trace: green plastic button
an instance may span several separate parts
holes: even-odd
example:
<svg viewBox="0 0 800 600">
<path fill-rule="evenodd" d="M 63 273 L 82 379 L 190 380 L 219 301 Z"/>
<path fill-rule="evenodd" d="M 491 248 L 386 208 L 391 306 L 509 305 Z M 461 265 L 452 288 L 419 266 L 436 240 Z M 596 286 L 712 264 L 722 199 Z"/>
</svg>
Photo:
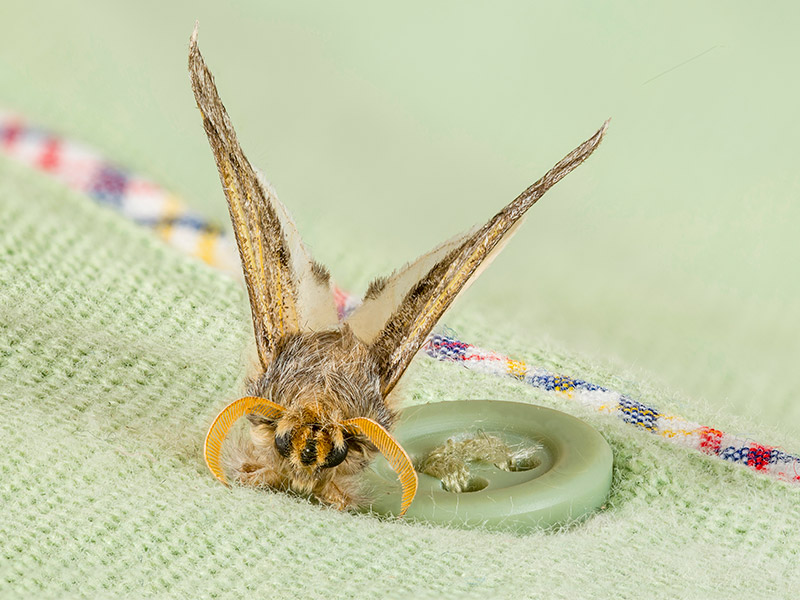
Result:
<svg viewBox="0 0 800 600">
<path fill-rule="evenodd" d="M 582 421 L 562 412 L 529 404 L 499 401 L 453 401 L 414 406 L 403 411 L 394 435 L 410 456 L 418 471 L 419 483 L 417 494 L 406 515 L 405 519 L 466 528 L 478 527 L 523 531 L 554 526 L 582 518 L 599 508 L 606 499 L 611 485 L 613 456 L 609 445 L 597 431 Z M 486 434 L 498 437 L 511 447 L 541 446 L 527 470 L 505 471 L 491 464 L 476 462 L 470 464 L 470 473 L 479 490 L 457 493 L 444 490 L 441 480 L 419 472 L 419 466 L 428 454 L 448 440 Z M 364 476 L 372 499 L 369 510 L 380 515 L 391 516 L 400 513 L 400 489 L 397 476 L 385 459 L 379 457 Z"/>
</svg>

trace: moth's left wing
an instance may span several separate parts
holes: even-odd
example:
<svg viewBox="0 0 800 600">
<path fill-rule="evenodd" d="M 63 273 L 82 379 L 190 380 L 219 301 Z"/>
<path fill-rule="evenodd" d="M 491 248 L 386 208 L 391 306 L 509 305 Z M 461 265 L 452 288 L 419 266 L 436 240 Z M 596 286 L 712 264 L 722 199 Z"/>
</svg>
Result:
<svg viewBox="0 0 800 600">
<path fill-rule="evenodd" d="M 464 239 L 459 238 L 428 255 L 437 259 L 426 272 L 410 286 L 400 302 L 392 310 L 379 333 L 370 341 L 372 351 L 380 365 L 382 380 L 382 394 L 386 396 L 390 393 L 437 322 L 461 291 L 477 277 L 515 232 L 527 210 L 551 187 L 584 161 L 600 143 L 608 125 L 608 120 L 593 136 L 567 155 L 543 176 L 480 228 Z M 374 328 L 375 320 L 369 324 Z"/>
<path fill-rule="evenodd" d="M 338 317 L 329 275 L 326 269 L 313 261 L 305 250 L 298 232 L 287 210 L 268 183 L 256 173 L 240 147 L 235 131 L 217 92 L 213 77 L 205 64 L 197 44 L 197 26 L 190 41 L 189 68 L 193 90 L 216 163 L 227 200 L 249 295 L 259 357 L 263 367 L 270 363 L 277 339 L 289 333 L 324 329 L 337 323 Z"/>
</svg>

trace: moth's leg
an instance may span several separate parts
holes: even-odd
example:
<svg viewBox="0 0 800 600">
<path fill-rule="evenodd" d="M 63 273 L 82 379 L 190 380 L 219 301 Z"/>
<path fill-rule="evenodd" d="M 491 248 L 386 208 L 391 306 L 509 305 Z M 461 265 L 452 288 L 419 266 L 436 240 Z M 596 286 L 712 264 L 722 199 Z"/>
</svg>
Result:
<svg viewBox="0 0 800 600">
<path fill-rule="evenodd" d="M 314 494 L 320 501 L 340 510 L 344 510 L 353 508 L 357 508 L 365 503 L 365 498 L 360 492 L 360 485 L 357 477 L 342 475 L 338 476 L 334 476 L 319 484 Z"/>
<path fill-rule="evenodd" d="M 233 479 L 243 485 L 255 487 L 267 487 L 275 489 L 283 489 L 285 486 L 285 478 L 279 469 L 253 462 L 245 462 L 237 469 L 233 470 Z"/>
<path fill-rule="evenodd" d="M 266 441 L 264 433 L 264 429 L 260 427 L 252 427 L 249 436 L 241 435 L 236 439 L 230 439 L 230 444 L 224 458 L 225 470 L 233 480 L 243 485 L 281 489 L 286 488 L 286 473 L 280 457 Z"/>
</svg>

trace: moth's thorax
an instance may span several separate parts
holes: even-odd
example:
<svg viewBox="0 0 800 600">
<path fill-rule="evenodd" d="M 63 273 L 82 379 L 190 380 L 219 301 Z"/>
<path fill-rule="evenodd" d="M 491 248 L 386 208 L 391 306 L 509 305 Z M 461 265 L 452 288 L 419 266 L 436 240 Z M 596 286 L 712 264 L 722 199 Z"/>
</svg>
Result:
<svg viewBox="0 0 800 600">
<path fill-rule="evenodd" d="M 286 416 L 297 422 L 322 425 L 357 417 L 371 418 L 387 428 L 392 428 L 395 416 L 381 396 L 381 378 L 377 362 L 367 345 L 358 339 L 346 324 L 338 328 L 320 332 L 298 333 L 285 336 L 279 340 L 271 361 L 263 371 L 249 383 L 249 394 L 274 401 L 286 408 Z"/>
</svg>

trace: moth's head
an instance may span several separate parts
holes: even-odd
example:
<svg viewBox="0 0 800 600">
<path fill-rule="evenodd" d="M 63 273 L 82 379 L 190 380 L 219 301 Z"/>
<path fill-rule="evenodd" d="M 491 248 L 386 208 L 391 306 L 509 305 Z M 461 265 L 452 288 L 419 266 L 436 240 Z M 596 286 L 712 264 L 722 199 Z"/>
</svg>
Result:
<svg viewBox="0 0 800 600">
<path fill-rule="evenodd" d="M 361 416 L 378 417 L 382 423 L 391 424 L 394 416 L 386 406 L 380 394 L 380 380 L 377 366 L 366 345 L 356 338 L 347 325 L 335 330 L 287 335 L 280 339 L 274 356 L 264 371 L 251 381 L 249 390 L 252 395 L 270 400 L 281 407 L 271 420 L 261 415 L 250 415 L 252 440 L 263 448 L 272 447 L 297 472 L 314 473 L 341 465 L 348 457 L 361 459 L 372 447 L 363 437 L 353 433 L 347 426 L 346 420 Z"/>
<path fill-rule="evenodd" d="M 252 435 L 263 444 L 272 444 L 279 455 L 288 461 L 293 469 L 311 473 L 338 466 L 347 458 L 353 438 L 339 422 L 321 410 L 319 404 L 313 403 L 286 410 L 273 420 L 254 414 L 247 416 L 253 426 Z"/>
</svg>

